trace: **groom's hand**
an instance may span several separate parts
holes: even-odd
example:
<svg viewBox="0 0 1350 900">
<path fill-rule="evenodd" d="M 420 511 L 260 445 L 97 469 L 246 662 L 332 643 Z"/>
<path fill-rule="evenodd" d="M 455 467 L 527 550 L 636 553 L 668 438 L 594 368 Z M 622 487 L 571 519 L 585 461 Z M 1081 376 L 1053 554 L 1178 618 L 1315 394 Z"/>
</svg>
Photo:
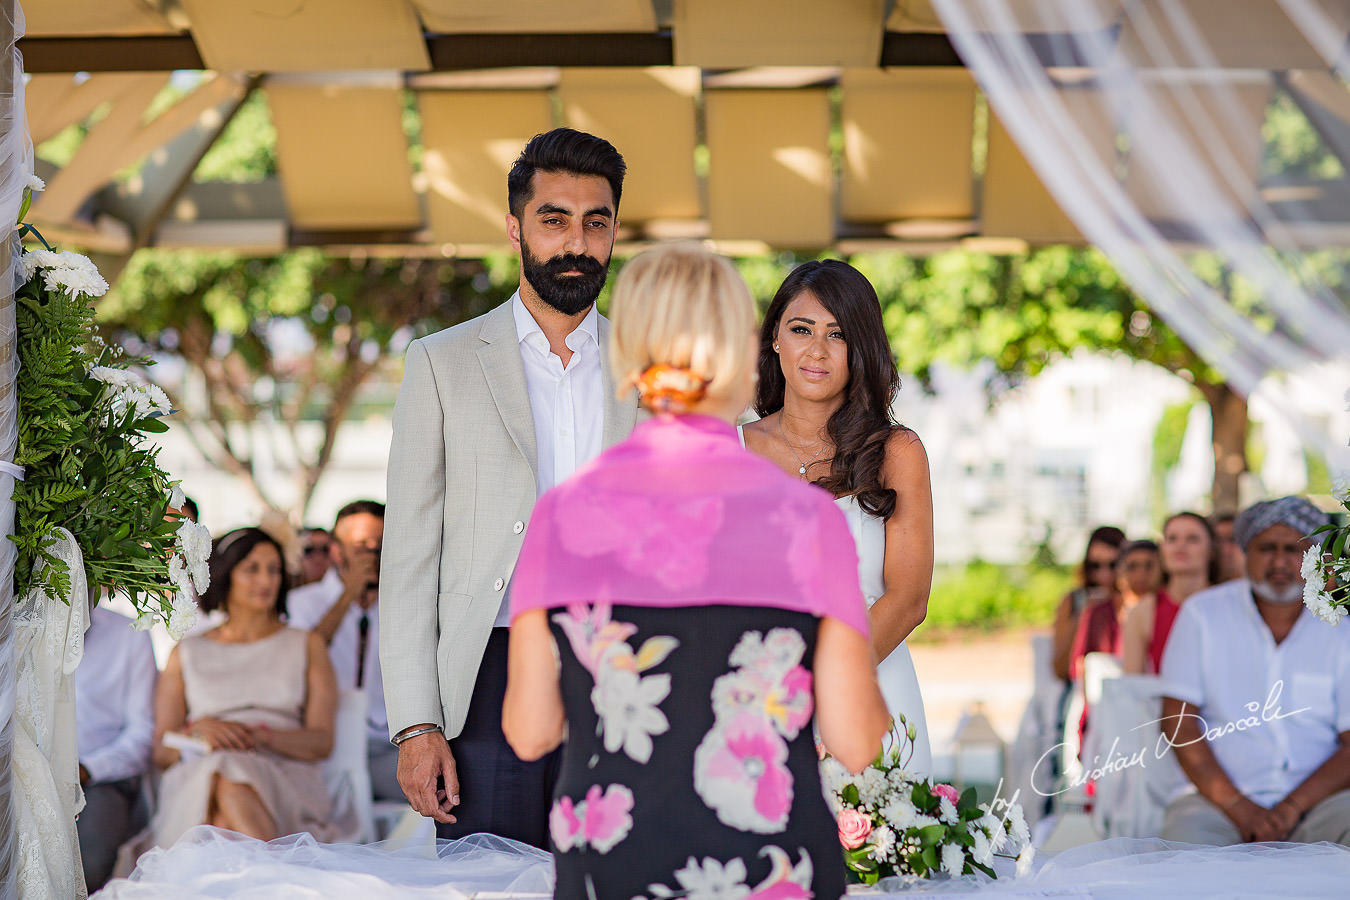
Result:
<svg viewBox="0 0 1350 900">
<path fill-rule="evenodd" d="M 420 814 L 441 823 L 452 824 L 458 820 L 450 811 L 460 803 L 456 765 L 448 743 L 440 731 L 421 735 L 405 740 L 399 745 L 397 779 L 412 808 Z"/>
</svg>

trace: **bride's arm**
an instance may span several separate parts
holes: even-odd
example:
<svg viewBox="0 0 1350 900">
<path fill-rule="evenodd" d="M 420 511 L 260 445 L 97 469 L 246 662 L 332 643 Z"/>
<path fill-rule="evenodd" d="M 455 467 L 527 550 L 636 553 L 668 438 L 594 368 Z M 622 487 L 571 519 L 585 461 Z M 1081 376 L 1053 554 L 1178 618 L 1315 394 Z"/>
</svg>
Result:
<svg viewBox="0 0 1350 900">
<path fill-rule="evenodd" d="M 922 443 L 917 434 L 909 429 L 896 429 L 888 440 L 882 474 L 885 485 L 896 492 L 896 508 L 887 522 L 883 576 L 886 592 L 869 610 L 869 620 L 873 652 L 878 661 L 883 660 L 925 619 L 932 580 L 934 559 L 933 508 L 928 460 Z"/>
</svg>

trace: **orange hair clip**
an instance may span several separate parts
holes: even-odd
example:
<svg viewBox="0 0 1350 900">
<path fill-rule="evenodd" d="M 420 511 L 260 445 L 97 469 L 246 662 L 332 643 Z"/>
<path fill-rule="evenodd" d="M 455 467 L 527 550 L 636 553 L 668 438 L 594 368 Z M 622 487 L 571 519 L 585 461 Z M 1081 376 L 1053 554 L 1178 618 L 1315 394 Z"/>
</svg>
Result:
<svg viewBox="0 0 1350 900">
<path fill-rule="evenodd" d="M 644 370 L 637 380 L 636 387 L 642 404 L 657 413 L 673 414 L 686 412 L 702 400 L 711 380 L 695 374 L 691 369 L 663 364 L 655 364 Z"/>
</svg>

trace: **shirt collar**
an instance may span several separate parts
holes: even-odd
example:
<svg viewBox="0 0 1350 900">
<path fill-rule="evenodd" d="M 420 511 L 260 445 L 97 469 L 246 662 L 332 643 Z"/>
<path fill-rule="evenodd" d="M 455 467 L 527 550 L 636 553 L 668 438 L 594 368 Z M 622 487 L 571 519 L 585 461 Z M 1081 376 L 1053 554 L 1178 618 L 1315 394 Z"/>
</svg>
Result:
<svg viewBox="0 0 1350 900">
<path fill-rule="evenodd" d="M 529 343 L 533 346 L 546 352 L 548 351 L 547 339 L 538 323 L 523 302 L 518 289 L 513 295 L 511 301 L 518 339 L 519 343 Z M 588 337 L 592 344 L 598 347 L 598 323 L 599 315 L 596 307 L 593 303 L 590 310 L 577 327 L 566 337 L 566 344 L 573 352 L 580 350 Z"/>
</svg>

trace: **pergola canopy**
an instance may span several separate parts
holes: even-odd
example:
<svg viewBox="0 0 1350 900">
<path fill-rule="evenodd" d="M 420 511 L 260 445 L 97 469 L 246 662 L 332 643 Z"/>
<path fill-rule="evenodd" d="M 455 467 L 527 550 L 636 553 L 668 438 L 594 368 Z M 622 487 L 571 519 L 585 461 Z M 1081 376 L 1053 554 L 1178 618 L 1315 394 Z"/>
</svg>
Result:
<svg viewBox="0 0 1350 900">
<path fill-rule="evenodd" d="M 39 142 L 83 122 L 88 133 L 65 167 L 44 169 L 50 185 L 29 218 L 59 239 L 117 255 L 145 246 L 228 248 L 264 254 L 303 244 L 389 253 L 473 255 L 504 246 L 505 171 L 528 137 L 560 124 L 591 131 L 612 140 L 629 162 L 619 239 L 633 243 L 669 237 L 709 237 L 727 250 L 891 248 L 918 254 L 958 244 L 997 248 L 1082 240 L 979 94 L 927 0 L 600 0 L 579 6 L 543 0 L 317 0 L 263 4 L 212 0 L 28 0 L 24 52 L 32 140 Z M 1350 162 L 1350 100 L 1300 34 L 1273 15 L 1236 15 L 1229 0 L 1188 0 L 1200 22 L 1213 26 L 1214 68 L 1161 72 L 1158 76 L 1234 86 L 1259 123 L 1278 91 L 1295 97 L 1331 152 Z M 1241 173 L 1232 189 L 1277 203 L 1287 195 L 1317 213 L 1306 233 L 1320 243 L 1350 244 L 1345 179 L 1291 181 L 1264 173 L 1261 129 L 1223 136 Z M 226 184 L 194 180 L 195 167 L 250 91 L 263 92 L 276 128 L 277 175 L 254 183 Z M 1174 211 L 1121 150 L 1146 122 L 1103 122 L 1094 152 L 1112 160 L 1125 187 L 1149 217 L 1166 225 Z M 166 110 L 150 109 L 175 70 L 204 69 L 202 83 Z M 1099 73 L 1062 67 L 1057 73 L 1066 104 L 1088 99 Z M 1020 26 L 1047 48 L 1064 27 L 1028 4 Z M 1125 17 L 1103 14 L 1097 24 L 1127 58 L 1138 41 Z"/>
</svg>

